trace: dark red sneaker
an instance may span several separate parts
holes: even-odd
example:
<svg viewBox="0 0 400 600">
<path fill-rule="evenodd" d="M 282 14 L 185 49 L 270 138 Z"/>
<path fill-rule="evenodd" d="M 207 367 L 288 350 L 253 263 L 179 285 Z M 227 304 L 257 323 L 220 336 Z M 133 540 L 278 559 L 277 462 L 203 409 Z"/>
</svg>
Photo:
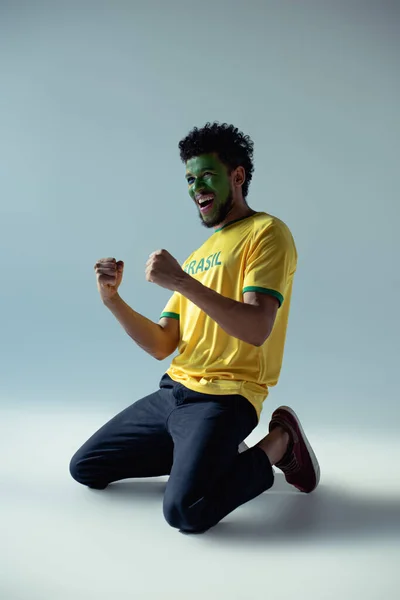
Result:
<svg viewBox="0 0 400 600">
<path fill-rule="evenodd" d="M 290 437 L 289 446 L 285 456 L 275 466 L 284 473 L 286 481 L 302 492 L 306 493 L 310 493 L 317 487 L 320 477 L 320 470 L 318 461 L 305 435 L 299 420 L 294 411 L 289 407 L 285 406 L 281 406 L 273 412 L 269 426 L 269 431 L 279 426 L 288 432 Z"/>
</svg>

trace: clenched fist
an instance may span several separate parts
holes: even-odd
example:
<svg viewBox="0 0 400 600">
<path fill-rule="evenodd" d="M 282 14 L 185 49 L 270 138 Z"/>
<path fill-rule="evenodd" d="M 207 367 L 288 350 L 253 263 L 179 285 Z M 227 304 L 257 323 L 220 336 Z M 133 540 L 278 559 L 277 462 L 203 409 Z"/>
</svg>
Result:
<svg viewBox="0 0 400 600">
<path fill-rule="evenodd" d="M 173 256 L 166 250 L 158 250 L 151 254 L 146 264 L 146 277 L 147 281 L 154 283 L 162 287 L 173 291 L 177 290 L 182 281 L 186 276 L 186 274 Z"/>
<path fill-rule="evenodd" d="M 118 261 L 114 258 L 104 258 L 97 261 L 94 267 L 97 279 L 97 285 L 101 298 L 103 302 L 114 297 L 117 293 L 123 277 L 124 261 Z"/>
</svg>

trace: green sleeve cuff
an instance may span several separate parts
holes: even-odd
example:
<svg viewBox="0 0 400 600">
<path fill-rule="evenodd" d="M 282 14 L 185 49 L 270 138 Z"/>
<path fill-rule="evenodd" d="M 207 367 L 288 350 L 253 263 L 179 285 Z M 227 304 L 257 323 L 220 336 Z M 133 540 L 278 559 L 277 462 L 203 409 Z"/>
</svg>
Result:
<svg viewBox="0 0 400 600">
<path fill-rule="evenodd" d="M 256 292 L 271 295 L 276 298 L 277 298 L 279 302 L 280 307 L 283 303 L 284 299 L 283 295 L 276 291 L 271 289 L 254 286 L 248 286 L 243 289 L 242 293 L 249 292 Z"/>
<path fill-rule="evenodd" d="M 160 317 L 161 318 L 171 318 L 179 320 L 179 314 L 172 312 L 163 312 Z"/>
</svg>

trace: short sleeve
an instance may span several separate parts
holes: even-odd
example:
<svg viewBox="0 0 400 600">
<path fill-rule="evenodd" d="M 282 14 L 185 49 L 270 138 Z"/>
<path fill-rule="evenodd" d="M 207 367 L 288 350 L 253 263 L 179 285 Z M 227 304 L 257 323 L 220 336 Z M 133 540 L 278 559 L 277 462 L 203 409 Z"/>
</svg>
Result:
<svg viewBox="0 0 400 600">
<path fill-rule="evenodd" d="M 243 293 L 251 291 L 273 295 L 278 299 L 281 307 L 284 300 L 285 292 L 289 280 L 295 272 L 297 263 L 297 253 L 294 241 L 290 231 L 283 222 L 274 222 L 267 227 L 256 233 L 253 239 L 246 259 L 244 276 Z"/>
<path fill-rule="evenodd" d="M 169 300 L 162 313 L 160 318 L 173 318 L 179 320 L 180 316 L 180 297 L 178 293 L 174 291 L 174 293 Z"/>
</svg>

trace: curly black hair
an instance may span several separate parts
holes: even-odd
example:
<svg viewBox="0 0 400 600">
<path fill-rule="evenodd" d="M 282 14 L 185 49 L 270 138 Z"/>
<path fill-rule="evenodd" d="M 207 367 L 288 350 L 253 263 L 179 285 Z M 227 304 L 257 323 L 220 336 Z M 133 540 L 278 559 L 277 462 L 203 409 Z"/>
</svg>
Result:
<svg viewBox="0 0 400 600">
<path fill-rule="evenodd" d="M 221 161 L 226 165 L 230 173 L 240 165 L 244 168 L 246 176 L 242 189 L 243 197 L 246 198 L 254 170 L 253 157 L 253 153 L 254 143 L 248 135 L 245 135 L 232 125 L 226 123 L 220 124 L 218 122 L 208 123 L 201 129 L 194 127 L 187 136 L 179 142 L 180 157 L 182 162 L 186 162 L 190 159 L 198 156 L 202 154 L 216 153 Z"/>
</svg>

